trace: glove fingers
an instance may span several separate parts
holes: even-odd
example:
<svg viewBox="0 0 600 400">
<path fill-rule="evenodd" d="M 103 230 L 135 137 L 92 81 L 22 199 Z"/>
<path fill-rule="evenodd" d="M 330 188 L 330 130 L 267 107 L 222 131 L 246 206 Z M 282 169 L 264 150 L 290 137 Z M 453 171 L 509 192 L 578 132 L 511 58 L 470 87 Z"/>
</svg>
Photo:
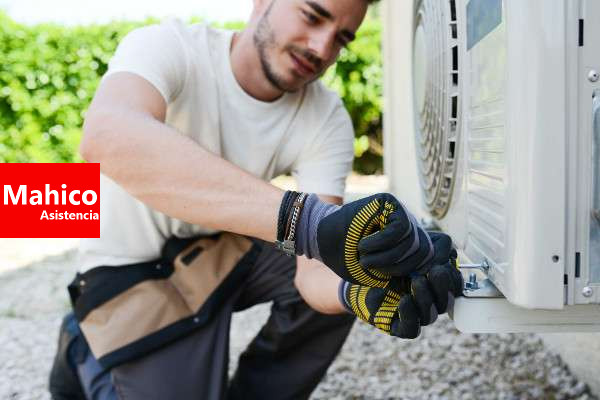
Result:
<svg viewBox="0 0 600 400">
<path fill-rule="evenodd" d="M 453 246 L 451 250 L 450 249 L 449 257 L 451 260 L 454 266 L 457 267 L 456 262 L 457 264 L 457 259 L 458 257 L 456 249 Z"/>
<path fill-rule="evenodd" d="M 392 276 L 405 276 L 412 272 L 418 270 L 432 253 L 432 248 L 426 232 L 419 228 L 417 229 L 419 237 L 419 245 L 417 249 L 411 253 L 407 250 L 401 255 L 400 250 L 392 249 L 380 256 L 381 262 L 375 265 L 373 264 L 367 264 L 369 269 L 374 268 L 380 271 L 388 274 Z"/>
<path fill-rule="evenodd" d="M 407 294 L 402 296 L 398 304 L 397 311 L 397 317 L 392 325 L 391 334 L 398 337 L 409 339 L 413 339 L 419 336 L 421 329 L 418 316 L 419 312 L 412 298 L 409 294 Z"/>
<path fill-rule="evenodd" d="M 428 274 L 428 281 L 433 292 L 435 305 L 439 314 L 443 314 L 447 311 L 448 297 L 448 292 L 450 291 L 452 279 L 450 272 L 446 266 L 438 265 L 432 268 Z"/>
<path fill-rule="evenodd" d="M 432 294 L 426 277 L 421 275 L 411 279 L 411 292 L 413 300 L 418 310 L 419 315 L 420 325 L 424 326 L 428 325 L 434 321 L 434 317 L 438 317 L 432 313 L 432 309 L 434 302 L 433 294 Z"/>
<path fill-rule="evenodd" d="M 366 305 L 369 310 L 375 310 L 379 308 L 384 300 L 386 296 L 386 290 L 381 288 L 370 288 L 365 286 L 361 286 L 361 290 L 366 291 L 365 302 Z"/>
<path fill-rule="evenodd" d="M 378 288 L 372 288 L 360 285 L 349 285 L 347 290 L 344 294 L 347 303 L 360 319 L 370 323 L 372 315 L 381 305 L 385 297 L 386 293 L 384 289 Z"/>
<path fill-rule="evenodd" d="M 406 253 L 410 251 L 413 246 L 413 242 L 405 239 L 390 247 L 383 251 L 360 255 L 359 262 L 363 268 L 369 269 L 374 269 L 387 274 L 398 276 L 403 276 L 407 275 L 414 270 L 414 266 L 412 264 L 409 269 L 404 269 L 396 265 L 394 262 L 403 257 Z"/>
<path fill-rule="evenodd" d="M 431 261 L 431 265 L 443 265 L 447 263 L 450 258 L 451 251 L 453 251 L 451 237 L 443 233 L 437 232 L 429 232 L 430 237 L 433 245 L 434 251 L 434 255 Z"/>
<path fill-rule="evenodd" d="M 434 323 L 437 319 L 439 314 L 438 313 L 435 304 L 432 304 L 430 308 L 430 324 Z"/>
<path fill-rule="evenodd" d="M 457 297 L 462 295 L 464 287 L 464 280 L 459 270 L 454 266 L 450 263 L 448 263 L 447 268 L 449 272 L 450 278 L 450 290 L 453 295 Z"/>
<path fill-rule="evenodd" d="M 419 336 L 421 330 L 418 315 L 419 312 L 410 295 L 403 295 L 401 298 L 397 308 L 397 318 L 392 323 L 390 334 L 402 338 L 413 339 Z"/>
<path fill-rule="evenodd" d="M 391 247 L 404 240 L 409 239 L 412 231 L 412 224 L 409 218 L 401 215 L 397 212 L 393 212 L 388 219 L 388 223 L 384 228 L 365 237 L 359 241 L 358 248 L 360 254 L 365 254 L 382 251 Z"/>
</svg>

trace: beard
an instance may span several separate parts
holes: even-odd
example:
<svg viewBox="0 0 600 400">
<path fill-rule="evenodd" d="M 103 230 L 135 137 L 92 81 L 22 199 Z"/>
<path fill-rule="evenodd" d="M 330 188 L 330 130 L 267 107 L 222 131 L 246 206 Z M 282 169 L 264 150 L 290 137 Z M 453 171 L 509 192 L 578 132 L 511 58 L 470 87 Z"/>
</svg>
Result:
<svg viewBox="0 0 600 400">
<path fill-rule="evenodd" d="M 319 74 L 301 85 L 295 85 L 291 84 L 280 74 L 276 71 L 272 62 L 269 56 L 269 50 L 277 50 L 278 44 L 275 35 L 268 19 L 268 17 L 276 0 L 273 0 L 264 14 L 258 22 L 253 37 L 253 41 L 257 51 L 263 73 L 272 86 L 283 92 L 296 92 L 304 85 L 312 82 L 318 78 Z M 322 61 L 310 52 L 290 44 L 285 46 L 284 50 L 303 55 L 305 59 L 312 63 L 317 71 L 319 71 Z"/>
</svg>

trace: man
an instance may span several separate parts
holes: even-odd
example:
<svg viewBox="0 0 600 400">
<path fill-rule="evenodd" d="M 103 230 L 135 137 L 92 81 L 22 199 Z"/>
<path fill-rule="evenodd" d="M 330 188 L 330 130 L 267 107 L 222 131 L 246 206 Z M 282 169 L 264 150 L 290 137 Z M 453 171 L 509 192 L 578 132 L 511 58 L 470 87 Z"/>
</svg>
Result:
<svg viewBox="0 0 600 400">
<path fill-rule="evenodd" d="M 201 25 L 186 26 L 175 20 L 135 30 L 121 41 L 86 115 L 80 154 L 89 162 L 101 162 L 101 239 L 81 240 L 80 273 L 70 286 L 77 321 L 70 315 L 64 321 L 50 386 L 53 398 L 132 399 L 301 399 L 309 396 L 340 349 L 356 315 L 393 336 L 417 337 L 420 325 L 430 324 L 432 304 L 444 313 L 448 294 L 460 285 L 448 267 L 453 259 L 449 237 L 426 233 L 392 195 L 381 194 L 339 208 L 353 155 L 352 124 L 340 100 L 317 80 L 355 34 L 367 11 L 368 0 L 254 0 L 254 8 L 246 29 L 238 33 L 217 30 Z M 228 337 L 231 313 L 273 300 L 271 317 L 240 358 L 238 369 L 230 383 L 227 378 Z M 294 174 L 301 192 L 283 192 L 267 182 L 286 171 Z M 291 259 L 268 243 L 276 242 L 282 251 L 299 256 Z"/>
</svg>

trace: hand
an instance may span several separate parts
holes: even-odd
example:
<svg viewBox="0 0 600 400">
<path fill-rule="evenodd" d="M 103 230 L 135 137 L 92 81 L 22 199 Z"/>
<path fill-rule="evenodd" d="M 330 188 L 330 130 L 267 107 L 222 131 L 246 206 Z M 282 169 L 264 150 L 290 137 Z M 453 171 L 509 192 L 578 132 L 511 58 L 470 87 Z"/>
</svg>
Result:
<svg viewBox="0 0 600 400">
<path fill-rule="evenodd" d="M 392 276 L 406 276 L 414 271 L 425 273 L 434 255 L 433 245 L 429 236 L 419 225 L 416 220 L 395 197 L 385 192 L 343 205 L 319 220 L 316 238 L 320 259 L 339 276 L 349 282 L 374 288 L 382 288 L 387 285 Z"/>
<path fill-rule="evenodd" d="M 430 239 L 433 250 L 430 257 L 422 262 L 417 266 L 408 265 L 403 262 L 393 262 L 393 253 L 398 251 L 394 247 L 384 254 L 380 253 L 372 254 L 368 252 L 372 245 L 373 241 L 379 240 L 375 233 L 362 239 L 359 244 L 360 263 L 365 269 L 379 271 L 390 276 L 404 276 L 418 274 L 425 274 L 435 265 L 442 265 L 449 262 L 449 256 L 452 249 L 452 241 L 449 235 L 440 232 L 430 231 L 425 232 Z M 419 225 L 418 229 L 422 229 Z"/>
<path fill-rule="evenodd" d="M 419 336 L 421 327 L 434 322 L 438 314 L 446 313 L 450 298 L 460 296 L 462 292 L 464 283 L 456 264 L 456 251 L 452 249 L 448 255 L 449 261 L 442 265 L 435 265 L 425 274 L 412 277 L 391 278 L 385 287 L 369 287 L 346 282 L 342 282 L 340 294 L 341 299 L 348 309 L 364 321 L 393 336 L 404 338 L 415 338 Z"/>
<path fill-rule="evenodd" d="M 446 253 L 438 253 L 438 260 L 444 260 L 444 263 L 435 263 L 425 275 L 412 275 L 410 279 L 411 297 L 418 310 L 420 324 L 423 326 L 432 323 L 438 315 L 446 313 L 451 298 L 461 296 L 463 292 L 464 282 L 457 265 L 457 252 L 450 246 Z"/>
</svg>

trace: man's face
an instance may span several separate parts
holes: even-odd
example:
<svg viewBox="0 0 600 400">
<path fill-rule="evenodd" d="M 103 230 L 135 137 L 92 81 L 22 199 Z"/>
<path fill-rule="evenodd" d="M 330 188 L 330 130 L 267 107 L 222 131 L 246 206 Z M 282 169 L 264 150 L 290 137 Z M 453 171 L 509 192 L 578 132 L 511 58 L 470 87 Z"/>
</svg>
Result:
<svg viewBox="0 0 600 400">
<path fill-rule="evenodd" d="M 274 87 L 283 91 L 294 92 L 318 78 L 335 60 L 341 49 L 353 39 L 354 35 L 365 15 L 368 5 L 366 0 L 262 0 L 263 9 L 257 23 L 253 38 L 265 76 Z"/>
</svg>

